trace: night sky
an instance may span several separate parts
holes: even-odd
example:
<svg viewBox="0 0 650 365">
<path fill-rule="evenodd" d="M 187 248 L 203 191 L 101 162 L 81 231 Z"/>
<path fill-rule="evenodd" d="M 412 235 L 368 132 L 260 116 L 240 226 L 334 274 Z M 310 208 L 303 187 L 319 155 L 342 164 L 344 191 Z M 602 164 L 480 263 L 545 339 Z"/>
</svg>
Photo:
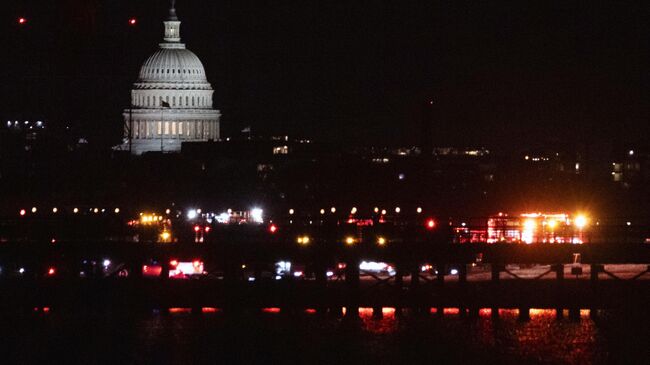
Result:
<svg viewBox="0 0 650 365">
<path fill-rule="evenodd" d="M 177 0 L 183 41 L 203 62 L 215 92 L 214 104 L 222 113 L 222 135 L 233 135 L 250 124 L 256 133 L 292 135 L 330 142 L 401 144 L 417 143 L 420 137 L 421 102 L 435 99 L 434 142 L 442 145 L 531 146 L 584 144 L 602 150 L 613 143 L 648 143 L 650 41 L 650 2 L 644 1 L 315 1 Z M 43 116 L 55 123 L 69 123 L 89 137 L 90 142 L 109 145 L 119 141 L 122 126 L 120 110 L 128 104 L 130 84 L 135 81 L 139 67 L 162 39 L 162 24 L 168 2 L 164 0 L 18 0 L 4 3 L 1 18 L 0 116 L 5 118 Z M 126 25 L 130 16 L 138 17 L 137 28 Z M 20 28 L 15 19 L 24 15 L 29 22 Z"/>
</svg>

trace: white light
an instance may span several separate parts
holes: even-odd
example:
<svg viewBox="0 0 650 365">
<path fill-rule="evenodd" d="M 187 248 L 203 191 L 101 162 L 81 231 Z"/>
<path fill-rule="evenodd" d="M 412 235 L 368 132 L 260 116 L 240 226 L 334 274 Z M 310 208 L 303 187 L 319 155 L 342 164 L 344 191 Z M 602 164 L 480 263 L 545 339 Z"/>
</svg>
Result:
<svg viewBox="0 0 650 365">
<path fill-rule="evenodd" d="M 276 274 L 277 275 L 281 275 L 287 272 L 290 272 L 291 268 L 291 262 L 285 261 L 280 261 L 275 264 Z"/>
<path fill-rule="evenodd" d="M 31 210 L 32 213 L 36 213 L 37 212 L 37 208 L 35 207 L 34 206 Z"/>
<path fill-rule="evenodd" d="M 282 277 L 278 275 L 276 275 L 275 278 L 275 280 L 281 280 Z"/>
<path fill-rule="evenodd" d="M 634 150 L 629 150 L 628 153 L 631 157 L 632 156 L 634 155 Z"/>
<path fill-rule="evenodd" d="M 289 209 L 289 214 L 292 215 L 293 215 L 295 211 L 293 210 L 295 209 Z"/>
<path fill-rule="evenodd" d="M 230 214 L 232 214 L 232 209 L 228 208 L 230 209 L 227 209 L 227 213 Z"/>
<path fill-rule="evenodd" d="M 198 209 L 196 210 L 197 214 L 201 214 L 202 212 L 202 210 L 200 209 Z"/>
<path fill-rule="evenodd" d="M 193 209 L 190 209 L 187 213 L 187 218 L 190 220 L 195 219 L 197 216 L 197 211 Z"/>
<path fill-rule="evenodd" d="M 255 277 L 248 277 L 248 281 L 251 282 L 255 281 Z"/>
<path fill-rule="evenodd" d="M 382 262 L 362 261 L 359 266 L 359 269 L 364 271 L 379 272 L 385 270 L 387 270 L 388 266 L 387 264 Z"/>
<path fill-rule="evenodd" d="M 336 209 L 337 208 L 333 207 L 330 209 L 331 213 L 335 213 L 336 211 Z"/>
<path fill-rule="evenodd" d="M 259 208 L 253 208 L 250 213 L 251 218 L 253 222 L 258 223 L 263 223 L 263 209 Z"/>
<path fill-rule="evenodd" d="M 22 274 L 25 272 L 25 269 L 21 267 L 21 269 L 20 267 L 18 271 L 21 275 Z"/>
<path fill-rule="evenodd" d="M 384 209 L 382 209 L 381 213 L 382 215 L 386 215 L 387 211 Z"/>
<path fill-rule="evenodd" d="M 58 208 L 54 207 L 52 210 L 53 213 L 57 213 L 58 212 Z"/>
<path fill-rule="evenodd" d="M 351 212 L 351 214 L 355 214 L 357 213 L 357 209 L 356 207 L 352 207 Z"/>
<path fill-rule="evenodd" d="M 396 213 L 400 213 L 401 209 L 400 207 L 396 207 L 395 210 Z"/>
<path fill-rule="evenodd" d="M 577 228 L 581 229 L 585 227 L 586 226 L 588 222 L 586 217 L 583 215 L 578 215 L 575 219 L 574 221 Z"/>
<path fill-rule="evenodd" d="M 333 271 L 327 271 L 326 274 L 327 277 L 330 277 L 334 275 Z"/>
<path fill-rule="evenodd" d="M 222 213 L 215 217 L 218 223 L 226 224 L 230 222 L 230 215 L 231 214 L 223 212 L 225 213 Z"/>
<path fill-rule="evenodd" d="M 631 222 L 629 221 L 627 221 L 626 224 L 627 226 L 631 226 Z"/>
<path fill-rule="evenodd" d="M 172 213 L 171 212 L 171 210 L 170 209 L 166 209 L 165 213 L 168 214 Z"/>
<path fill-rule="evenodd" d="M 103 266 L 106 268 L 111 265 L 111 261 L 108 259 L 104 259 L 103 262 Z"/>
<path fill-rule="evenodd" d="M 73 213 L 78 213 L 79 209 L 75 207 L 73 210 Z"/>
<path fill-rule="evenodd" d="M 320 214 L 322 214 L 320 215 L 325 214 L 325 210 L 324 209 L 320 209 Z"/>
<path fill-rule="evenodd" d="M 118 214 L 120 211 L 120 209 L 119 208 L 115 208 L 114 211 L 114 213 Z"/>
<path fill-rule="evenodd" d="M 303 275 L 303 272 L 301 271 L 297 271 L 293 273 L 294 277 L 299 277 Z"/>
<path fill-rule="evenodd" d="M 456 269 L 451 269 L 450 273 L 453 275 L 457 275 L 458 274 L 458 270 Z"/>
</svg>

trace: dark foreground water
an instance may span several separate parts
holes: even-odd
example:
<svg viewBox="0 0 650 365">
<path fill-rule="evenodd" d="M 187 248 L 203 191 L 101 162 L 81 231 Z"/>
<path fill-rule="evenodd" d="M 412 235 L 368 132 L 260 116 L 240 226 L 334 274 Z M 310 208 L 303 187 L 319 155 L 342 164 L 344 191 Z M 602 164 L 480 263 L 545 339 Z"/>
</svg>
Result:
<svg viewBox="0 0 650 365">
<path fill-rule="evenodd" d="M 1 345 L 0 364 L 50 363 L 63 364 L 221 364 L 238 363 L 285 364 L 307 363 L 326 364 L 575 364 L 650 364 L 650 324 L 646 316 L 629 313 L 603 313 L 595 321 L 583 312 L 579 321 L 557 320 L 553 310 L 532 310 L 530 322 L 518 321 L 516 310 L 502 311 L 499 319 L 494 319 L 485 309 L 476 320 L 461 318 L 452 309 L 443 316 L 410 316 L 398 318 L 387 308 L 383 319 L 373 319 L 369 310 L 361 310 L 361 320 L 349 322 L 333 317 L 304 312 L 292 317 L 271 311 L 245 315 L 235 318 L 219 312 L 195 315 L 179 310 L 167 315 L 156 314 L 134 317 L 111 315 L 59 313 L 55 311 L 28 315 L 5 315 L 0 319 Z"/>
</svg>

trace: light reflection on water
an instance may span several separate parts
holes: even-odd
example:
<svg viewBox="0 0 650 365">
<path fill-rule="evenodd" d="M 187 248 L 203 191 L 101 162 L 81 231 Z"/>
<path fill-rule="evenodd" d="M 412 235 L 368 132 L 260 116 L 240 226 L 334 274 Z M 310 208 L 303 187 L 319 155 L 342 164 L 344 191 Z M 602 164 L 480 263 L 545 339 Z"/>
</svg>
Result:
<svg viewBox="0 0 650 365">
<path fill-rule="evenodd" d="M 608 320 L 593 320 L 582 310 L 580 320 L 557 319 L 554 309 L 530 309 L 530 321 L 520 321 L 518 310 L 500 309 L 498 318 L 493 318 L 490 308 L 480 309 L 477 317 L 472 319 L 461 316 L 458 308 L 445 308 L 442 315 L 416 315 L 407 311 L 400 317 L 393 308 L 382 308 L 382 316 L 373 316 L 373 308 L 360 308 L 358 321 L 350 321 L 331 315 L 321 315 L 311 308 L 289 316 L 277 307 L 237 316 L 227 316 L 218 308 L 202 309 L 197 316 L 185 307 L 138 317 L 115 317 L 93 314 L 83 316 L 60 313 L 54 310 L 23 319 L 13 319 L 0 324 L 0 329 L 9 335 L 1 345 L 11 350 L 2 352 L 3 357 L 20 362 L 67 360 L 70 353 L 60 349 L 75 348 L 84 363 L 137 363 L 275 363 L 285 359 L 289 363 L 305 363 L 307 358 L 322 358 L 321 363 L 414 363 L 575 364 L 640 363 L 629 360 L 648 351 L 637 345 L 647 332 L 647 322 Z"/>
</svg>

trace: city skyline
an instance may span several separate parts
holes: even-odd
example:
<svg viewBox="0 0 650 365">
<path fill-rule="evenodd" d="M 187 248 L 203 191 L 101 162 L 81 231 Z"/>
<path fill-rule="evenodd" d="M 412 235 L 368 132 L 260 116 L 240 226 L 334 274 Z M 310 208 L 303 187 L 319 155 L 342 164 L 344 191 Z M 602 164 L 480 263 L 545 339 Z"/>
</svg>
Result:
<svg viewBox="0 0 650 365">
<path fill-rule="evenodd" d="M 214 105 L 223 112 L 222 128 L 226 137 L 250 125 L 257 133 L 305 136 L 325 141 L 406 144 L 419 144 L 421 127 L 421 102 L 433 98 L 436 102 L 433 131 L 434 143 L 499 146 L 584 144 L 597 151 L 608 144 L 647 143 L 642 136 L 647 132 L 647 73 L 644 68 L 648 63 L 646 5 L 639 3 L 590 2 L 586 7 L 575 2 L 513 5 L 499 2 L 483 5 L 426 1 L 405 6 L 378 3 L 336 5 L 301 2 L 267 5 L 219 1 L 181 1 L 176 5 L 183 22 L 183 37 L 206 65 L 208 79 L 215 88 Z M 117 2 L 108 3 L 69 0 L 52 4 L 36 1 L 11 3 L 2 25 L 3 42 L 15 52 L 8 53 L 2 77 L 2 113 L 7 117 L 35 113 L 56 121 L 67 120 L 87 134 L 91 142 L 109 145 L 119 140 L 121 130 L 120 111 L 127 105 L 129 86 L 136 80 L 138 65 L 156 48 L 167 1 Z M 24 25 L 16 20 L 25 17 Z"/>
</svg>

